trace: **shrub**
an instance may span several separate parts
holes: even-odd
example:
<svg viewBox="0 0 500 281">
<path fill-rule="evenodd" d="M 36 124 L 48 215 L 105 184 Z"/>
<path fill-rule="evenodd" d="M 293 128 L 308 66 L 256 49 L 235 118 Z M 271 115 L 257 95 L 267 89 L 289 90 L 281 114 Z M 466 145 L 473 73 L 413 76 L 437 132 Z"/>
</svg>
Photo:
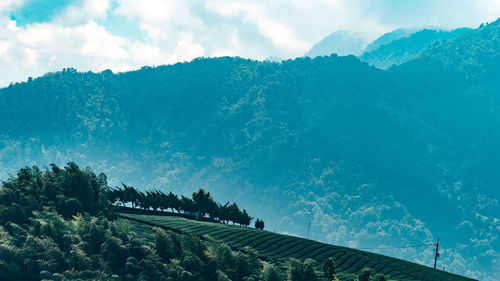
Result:
<svg viewBox="0 0 500 281">
<path fill-rule="evenodd" d="M 266 264 L 263 269 L 262 271 L 261 278 L 262 281 L 283 281 L 281 273 L 276 267 L 270 264 Z"/>
<path fill-rule="evenodd" d="M 376 274 L 370 278 L 370 281 L 387 281 L 386 277 L 382 274 Z"/>
<path fill-rule="evenodd" d="M 304 275 L 304 280 L 311 281 L 317 281 L 318 279 L 318 278 L 314 270 L 314 265 L 315 261 L 312 259 L 309 258 L 304 261 L 303 273 Z"/>
<path fill-rule="evenodd" d="M 259 219 L 258 218 L 255 222 L 255 228 L 258 229 L 263 230 L 265 225 L 264 226 L 264 221 L 263 221 Z"/>
<path fill-rule="evenodd" d="M 327 280 L 332 280 L 336 274 L 336 267 L 334 259 L 330 257 L 329 259 L 324 260 L 322 268 L 323 270 L 324 275 L 329 279 Z"/>
<path fill-rule="evenodd" d="M 305 281 L 304 276 L 304 270 L 303 263 L 299 260 L 294 258 L 290 258 L 288 262 L 287 280 L 290 281 Z"/>
<path fill-rule="evenodd" d="M 370 281 L 370 277 L 376 272 L 373 269 L 369 268 L 363 268 L 360 273 L 358 277 L 358 281 Z"/>
</svg>

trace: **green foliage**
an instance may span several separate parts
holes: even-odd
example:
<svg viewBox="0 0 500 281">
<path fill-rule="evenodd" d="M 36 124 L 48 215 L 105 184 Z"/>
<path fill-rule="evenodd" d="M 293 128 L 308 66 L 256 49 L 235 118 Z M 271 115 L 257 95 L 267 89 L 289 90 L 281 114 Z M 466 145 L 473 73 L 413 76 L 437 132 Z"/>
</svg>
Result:
<svg viewBox="0 0 500 281">
<path fill-rule="evenodd" d="M 336 268 L 335 261 L 334 259 L 330 257 L 330 258 L 324 260 L 322 266 L 323 271 L 324 275 L 329 279 L 327 280 L 331 280 L 335 277 L 336 273 Z"/>
<path fill-rule="evenodd" d="M 226 223 L 230 221 L 241 225 L 248 226 L 253 218 L 249 215 L 245 209 L 241 210 L 236 203 L 222 205 L 216 202 L 210 194 L 203 189 L 200 189 L 192 194 L 192 199 L 181 194 L 181 198 L 171 192 L 168 195 L 158 190 L 142 192 L 133 187 L 122 184 L 123 188 L 115 188 L 106 193 L 109 200 L 113 203 L 120 202 L 123 206 L 130 202 L 133 208 L 137 206 L 145 210 L 152 210 L 156 211 L 159 209 L 163 211 L 170 209 L 178 212 L 182 211 L 185 214 L 197 219 L 205 219 L 207 214 L 211 220 Z"/>
<path fill-rule="evenodd" d="M 375 273 L 375 271 L 373 269 L 369 268 L 363 268 L 359 274 L 358 279 L 358 281 L 370 281 L 370 279 Z"/>
<path fill-rule="evenodd" d="M 169 261 L 173 258 L 178 258 L 177 254 L 175 250 L 175 243 L 179 243 L 177 239 L 177 241 L 172 241 L 171 236 L 167 235 L 165 231 L 160 228 L 154 228 L 155 234 L 155 248 L 157 253 L 163 262 L 165 263 Z"/>
<path fill-rule="evenodd" d="M 73 197 L 65 199 L 64 197 L 61 197 L 56 204 L 57 209 L 60 214 L 64 217 L 66 218 L 70 218 L 78 213 L 80 213 L 84 210 L 82 204 L 77 198 Z"/>
<path fill-rule="evenodd" d="M 434 45 L 458 37 L 471 31 L 472 29 L 464 28 L 449 31 L 425 29 L 408 35 L 385 44 L 379 46 L 375 49 L 363 53 L 360 59 L 378 68 L 387 69 L 393 65 L 399 65 L 408 61 L 416 57 L 420 54 Z"/>
<path fill-rule="evenodd" d="M 255 228 L 258 229 L 263 230 L 265 226 L 264 221 L 259 219 L 258 218 L 255 222 Z"/>
<path fill-rule="evenodd" d="M 304 261 L 304 280 L 313 281 L 317 281 L 318 279 L 318 278 L 314 270 L 314 266 L 315 262 L 313 259 L 309 258 Z"/>
<path fill-rule="evenodd" d="M 275 266 L 270 264 L 266 264 L 263 269 L 262 274 L 262 281 L 283 281 L 283 279 L 281 273 Z"/>
<path fill-rule="evenodd" d="M 305 281 L 304 276 L 304 268 L 303 263 L 299 260 L 294 258 L 290 258 L 288 261 L 287 277 L 287 281 Z"/>
<path fill-rule="evenodd" d="M 248 250 L 248 254 L 233 251 L 223 243 L 209 244 L 192 235 L 181 235 L 168 232 L 160 228 L 151 229 L 152 240 L 145 239 L 146 235 L 140 236 L 135 233 L 124 223 L 110 220 L 114 217 L 108 199 L 113 199 L 104 175 L 97 176 L 89 169 L 81 170 L 73 163 L 69 163 L 63 170 L 52 164 L 50 170 L 40 171 L 37 167 L 21 169 L 16 176 L 3 183 L 0 192 L 0 280 L 182 280 L 190 281 L 217 280 L 254 280 L 260 273 L 261 265 L 254 250 Z M 146 200 L 136 200 L 141 193 L 126 185 L 122 192 L 126 195 L 119 199 L 139 205 Z M 145 194 L 149 205 L 159 209 L 162 201 L 170 196 L 154 191 Z"/>
<path fill-rule="evenodd" d="M 373 275 L 370 279 L 370 281 L 387 281 L 386 277 L 384 276 L 386 275 L 380 274 L 377 274 Z"/>
</svg>

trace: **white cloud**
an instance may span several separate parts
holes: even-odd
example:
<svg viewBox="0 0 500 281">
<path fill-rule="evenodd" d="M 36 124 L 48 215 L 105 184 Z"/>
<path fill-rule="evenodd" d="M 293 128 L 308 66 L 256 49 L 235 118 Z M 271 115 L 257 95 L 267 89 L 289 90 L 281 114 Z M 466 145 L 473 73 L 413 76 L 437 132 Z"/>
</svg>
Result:
<svg viewBox="0 0 500 281">
<path fill-rule="evenodd" d="M 248 22 L 256 25 L 260 33 L 278 47 L 290 52 L 305 52 L 309 46 L 309 44 L 297 38 L 290 26 L 285 23 L 277 21 L 274 18 L 267 14 L 265 9 L 262 9 L 262 4 L 255 4 L 258 2 L 236 1 L 232 1 L 229 3 L 225 1 L 215 0 L 208 0 L 206 6 L 208 10 L 216 13 L 221 16 L 235 18 L 241 18 L 244 23 Z"/>
<path fill-rule="evenodd" d="M 104 19 L 110 9 L 112 0 L 83 0 L 80 5 L 76 5 L 70 6 L 58 17 L 53 21 L 62 25 L 75 24 L 81 24 L 87 22 L 91 20 Z"/>
<path fill-rule="evenodd" d="M 17 7 L 21 6 L 22 3 L 26 1 L 24 0 L 3 0 L 1 1 L 0 2 L 0 12 L 7 11 Z"/>
<path fill-rule="evenodd" d="M 412 9 L 416 2 L 395 2 L 391 0 L 374 1 L 362 0 L 312 0 L 308 1 L 264 0 L 245 1 L 241 0 L 228 1 L 220 0 L 146 0 L 142 1 L 128 0 L 82 0 L 79 4 L 68 7 L 51 22 L 24 27 L 18 27 L 8 19 L 9 12 L 22 5 L 26 0 L 1 0 L 0 5 L 0 31 L 1 75 L 0 86 L 12 81 L 25 80 L 27 76 L 35 76 L 67 66 L 71 66 L 83 70 L 100 70 L 107 67 L 116 70 L 134 69 L 144 65 L 155 65 L 190 60 L 198 56 L 220 56 L 227 55 L 261 59 L 271 56 L 289 58 L 303 55 L 313 44 L 332 32 L 339 30 L 349 30 L 359 32 L 368 39 L 373 39 L 382 33 L 401 26 L 438 25 L 453 27 L 464 25 L 477 26 L 480 22 L 494 20 L 500 13 L 500 0 L 466 0 L 459 3 L 449 0 L 438 2 L 427 0 L 417 0 L 422 9 Z M 141 42 L 126 37 L 126 30 L 121 37 L 109 32 L 110 28 L 104 25 L 108 16 L 121 16 L 143 33 L 144 37 Z"/>
<path fill-rule="evenodd" d="M 104 27 L 99 25 L 92 21 L 85 25 L 77 27 L 74 31 L 78 37 L 83 39 L 84 42 L 80 50 L 81 54 L 87 56 L 106 59 L 115 59 L 124 60 L 128 58 L 129 56 L 128 52 L 124 49 L 124 45 L 129 42 L 125 39 L 114 35 L 106 31 Z"/>
<path fill-rule="evenodd" d="M 178 41 L 173 52 L 169 57 L 169 62 L 181 61 L 185 60 L 185 61 L 193 59 L 197 57 L 200 57 L 204 55 L 205 51 L 204 47 L 199 44 L 195 42 L 192 34 L 185 34 L 184 38 Z"/>
<path fill-rule="evenodd" d="M 29 76 L 38 76 L 50 71 L 59 70 L 65 67 L 75 67 L 83 71 L 91 70 L 99 71 L 110 68 L 114 71 L 123 71 L 130 70 L 149 64 L 174 62 L 163 55 L 160 48 L 131 40 L 112 34 L 104 27 L 93 21 L 77 26 L 64 26 L 50 23 L 36 24 L 25 27 L 17 27 L 13 21 L 3 18 L 0 22 L 0 32 L 6 36 L 0 39 L 0 72 L 2 76 L 0 84 L 5 85 L 12 81 L 24 80 Z"/>
</svg>

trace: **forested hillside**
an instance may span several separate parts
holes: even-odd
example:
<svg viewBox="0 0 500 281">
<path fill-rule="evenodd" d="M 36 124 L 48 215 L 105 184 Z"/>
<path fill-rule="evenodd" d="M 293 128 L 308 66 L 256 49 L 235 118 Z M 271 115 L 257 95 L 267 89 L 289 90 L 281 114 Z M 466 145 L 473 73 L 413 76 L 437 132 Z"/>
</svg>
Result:
<svg viewBox="0 0 500 281">
<path fill-rule="evenodd" d="M 399 65 L 408 61 L 416 57 L 434 45 L 449 40 L 451 40 L 472 30 L 468 28 L 461 28 L 449 31 L 426 29 L 410 34 L 384 44 L 375 44 L 368 47 L 360 57 L 361 60 L 381 69 L 387 69 L 394 65 Z M 395 32 L 394 36 L 400 35 L 401 32 Z"/>
<path fill-rule="evenodd" d="M 255 280 L 274 281 L 286 280 L 291 281 L 361 280 L 384 281 L 389 277 L 393 280 L 472 280 L 430 268 L 383 256 L 263 231 L 256 221 L 256 230 L 247 228 L 251 219 L 234 204 L 218 205 L 210 194 L 201 189 L 192 194 L 192 198 L 163 194 L 159 191 L 142 192 L 123 184 L 123 188 L 110 188 L 105 174 L 96 175 L 91 168 L 81 169 L 72 161 L 62 169 L 52 163 L 49 169 L 42 170 L 36 166 L 22 168 L 1 185 L 0 196 L 0 280 L 114 280 L 249 281 Z M 112 204 L 118 202 L 131 204 L 132 208 L 120 208 Z M 165 213 L 168 208 L 178 213 Z M 247 227 L 234 227 L 235 222 Z M 118 210 L 139 214 L 118 213 Z M 228 221 L 233 221 L 233 227 L 226 225 Z M 143 214 L 157 212 L 157 216 Z M 248 217 L 243 221 L 239 221 L 239 217 Z M 208 219 L 212 222 L 202 222 Z"/>
<path fill-rule="evenodd" d="M 268 280 L 269 265 L 264 269 L 254 250 L 233 252 L 227 245 L 214 240 L 203 241 L 189 233 L 178 234 L 158 228 L 151 228 L 144 232 L 123 221 L 116 220 L 114 208 L 110 203 L 115 197 L 117 190 L 108 187 L 105 174 L 96 175 L 90 168 L 82 170 L 74 163 L 70 162 L 63 169 L 52 164 L 50 169 L 41 170 L 37 167 L 26 167 L 18 171 L 16 175 L 3 182 L 0 191 L 0 280 L 183 280 L 187 281 L 218 280 Z M 195 209 L 200 209 L 201 203 L 195 200 Z"/>
<path fill-rule="evenodd" d="M 433 47 L 413 60 L 387 71 L 376 69 L 352 56 L 336 57 L 299 58 L 278 63 L 247 60 L 239 58 L 200 58 L 191 62 L 115 74 L 110 71 L 81 73 L 71 68 L 0 89 L 0 166 L 3 176 L 26 164 L 65 163 L 71 159 L 107 173 L 112 184 L 117 185 L 122 181 L 141 187 L 171 190 L 187 195 L 203 186 L 222 201 L 237 201 L 278 231 L 306 236 L 308 221 L 312 226 L 310 237 L 335 244 L 363 248 L 380 248 L 376 251 L 426 264 L 433 262 L 432 249 L 383 249 L 389 246 L 401 246 L 434 242 L 439 236 L 444 242 L 439 267 L 447 270 L 486 280 L 498 268 L 499 194 L 495 184 L 500 180 L 497 168 L 500 157 L 498 119 L 500 81 L 496 77 L 499 72 L 500 34 L 498 21 Z"/>
</svg>

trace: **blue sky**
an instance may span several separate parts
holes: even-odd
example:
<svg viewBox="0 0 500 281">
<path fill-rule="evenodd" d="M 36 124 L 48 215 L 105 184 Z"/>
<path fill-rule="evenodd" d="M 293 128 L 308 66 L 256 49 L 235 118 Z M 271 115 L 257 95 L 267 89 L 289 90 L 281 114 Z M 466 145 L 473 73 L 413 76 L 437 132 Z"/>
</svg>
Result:
<svg viewBox="0 0 500 281">
<path fill-rule="evenodd" d="M 330 33 L 340 30 L 356 31 L 368 40 L 399 27 L 427 26 L 431 25 L 451 28 L 464 26 L 475 27 L 481 23 L 495 20 L 500 13 L 500 0 L 464 0 L 460 1 L 442 0 L 376 0 L 255 0 L 251 1 L 231 0 L 71 0 L 1 0 L 0 5 L 0 86 L 4 86 L 13 81 L 21 81 L 66 67 L 74 67 L 82 71 L 111 69 L 116 72 L 137 69 L 145 65 L 158 65 L 186 61 L 202 56 L 212 57 L 226 55 L 262 59 L 272 56 L 291 58 L 303 55 L 317 42 Z"/>
</svg>

